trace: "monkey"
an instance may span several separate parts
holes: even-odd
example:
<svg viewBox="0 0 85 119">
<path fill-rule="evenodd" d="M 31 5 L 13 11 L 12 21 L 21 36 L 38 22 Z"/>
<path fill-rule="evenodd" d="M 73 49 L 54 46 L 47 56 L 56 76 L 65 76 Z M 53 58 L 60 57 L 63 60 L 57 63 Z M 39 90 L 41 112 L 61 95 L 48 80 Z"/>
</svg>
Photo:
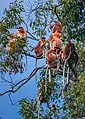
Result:
<svg viewBox="0 0 85 119">
<path fill-rule="evenodd" d="M 47 63 L 49 66 L 56 67 L 56 61 L 55 63 L 56 59 L 56 55 L 54 51 L 54 50 L 51 49 L 47 52 L 46 57 Z"/>
<path fill-rule="evenodd" d="M 42 102 L 46 103 L 47 101 L 45 97 L 46 96 L 40 95 L 39 98 L 40 104 L 44 103 Z"/>
<path fill-rule="evenodd" d="M 74 66 L 75 68 L 78 62 L 78 55 L 76 51 L 76 49 L 74 43 L 71 42 L 71 40 L 67 40 L 68 42 L 64 48 L 63 53 L 65 59 L 67 59 L 68 56 L 70 52 L 71 52 L 70 56 L 68 60 L 73 60 L 74 62 Z"/>
<path fill-rule="evenodd" d="M 8 42 L 8 52 L 9 54 L 13 54 L 16 48 L 16 39 L 15 34 L 13 34 L 10 36 L 10 40 Z"/>
<path fill-rule="evenodd" d="M 19 27 L 17 33 L 16 34 L 12 34 L 10 40 L 8 42 L 8 50 L 9 54 L 12 54 L 16 52 L 14 51 L 20 52 L 18 51 L 22 52 L 21 51 L 26 44 L 26 40 L 27 34 L 23 27 Z"/>
<path fill-rule="evenodd" d="M 19 27 L 17 32 L 16 35 L 17 39 L 18 37 L 21 38 L 26 38 L 27 36 L 27 34 L 23 27 Z"/>
<path fill-rule="evenodd" d="M 17 50 L 16 51 L 20 53 L 26 45 L 27 36 L 27 32 L 25 31 L 23 27 L 19 27 L 18 29 L 17 27 L 18 30 L 16 34 L 14 35 L 16 35 L 17 43 Z"/>
<path fill-rule="evenodd" d="M 39 57 L 43 55 L 43 45 L 45 42 L 45 38 L 43 37 L 41 38 L 40 39 L 34 50 L 36 57 Z"/>
<path fill-rule="evenodd" d="M 63 50 L 64 60 L 66 60 L 68 58 L 68 63 L 70 68 L 74 74 L 76 79 L 77 79 L 77 74 L 76 69 L 78 62 L 78 55 L 76 51 L 76 49 L 74 43 L 73 44 L 69 38 L 67 41 L 67 43 Z M 70 56 L 68 55 L 70 54 Z M 68 57 L 69 56 L 69 59 Z"/>
<path fill-rule="evenodd" d="M 54 64 L 58 57 L 59 58 L 61 56 L 61 52 L 60 54 L 61 50 L 62 42 L 60 38 L 62 34 L 62 26 L 60 22 L 56 22 L 52 27 L 52 34 L 48 40 L 49 44 L 49 48 L 50 47 L 48 51 L 46 56 L 47 62 L 47 64 L 51 66 L 52 64 L 53 66 L 53 62 L 54 62 Z"/>
<path fill-rule="evenodd" d="M 62 26 L 60 22 L 57 22 L 53 25 L 52 30 L 52 34 L 50 38 L 49 39 L 50 47 L 53 48 L 60 48 L 62 44 L 62 42 L 60 38 L 62 34 Z"/>
</svg>

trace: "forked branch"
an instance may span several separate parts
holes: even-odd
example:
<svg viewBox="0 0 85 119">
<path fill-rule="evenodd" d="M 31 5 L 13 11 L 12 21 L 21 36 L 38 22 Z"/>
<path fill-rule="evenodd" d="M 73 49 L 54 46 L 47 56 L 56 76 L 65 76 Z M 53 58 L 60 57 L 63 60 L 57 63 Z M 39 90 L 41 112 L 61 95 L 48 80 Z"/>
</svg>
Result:
<svg viewBox="0 0 85 119">
<path fill-rule="evenodd" d="M 2 96 L 6 94 L 18 92 L 17 91 L 24 85 L 36 74 L 38 70 L 42 69 L 46 69 L 47 67 L 48 66 L 41 66 L 43 67 L 38 67 L 33 70 L 29 75 L 27 78 L 23 79 L 14 85 L 13 86 L 12 88 L 8 90 L 1 93 L 0 92 L 0 96 Z M 59 74 L 62 74 L 62 71 L 60 69 Z M 48 67 L 50 68 L 51 68 L 53 67 Z"/>
</svg>

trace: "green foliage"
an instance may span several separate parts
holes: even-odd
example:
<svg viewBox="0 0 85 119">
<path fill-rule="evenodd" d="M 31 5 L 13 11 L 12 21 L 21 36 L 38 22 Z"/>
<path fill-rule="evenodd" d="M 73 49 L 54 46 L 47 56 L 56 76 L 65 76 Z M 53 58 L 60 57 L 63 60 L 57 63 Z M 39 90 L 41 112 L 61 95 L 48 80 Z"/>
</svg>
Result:
<svg viewBox="0 0 85 119">
<path fill-rule="evenodd" d="M 85 19 L 84 20 L 85 14 L 84 15 L 85 11 L 85 5 L 83 1 L 81 0 L 74 0 L 76 1 L 72 0 L 66 0 L 68 1 L 64 1 L 62 5 L 59 9 L 56 9 L 56 11 L 60 17 L 63 25 L 65 28 L 64 27 L 63 32 L 64 36 L 66 33 L 68 39 L 69 38 L 74 38 L 74 39 L 83 41 L 85 40 L 79 37 L 85 37 L 84 31 L 85 33 L 85 29 L 84 25 Z M 62 0 L 59 0 L 59 3 L 62 3 Z"/>
<path fill-rule="evenodd" d="M 43 97 L 44 99 L 41 103 L 45 102 L 46 103 L 47 101 L 47 104 L 50 100 L 53 101 L 57 98 L 58 100 L 60 93 L 59 94 L 60 90 L 59 92 L 61 85 L 57 84 L 59 83 L 55 81 L 57 80 L 56 77 L 56 70 L 52 70 L 51 68 L 51 75 L 50 73 L 51 77 L 51 82 L 49 82 L 49 72 L 47 72 L 47 78 L 46 76 L 46 72 L 47 68 L 46 70 L 42 70 L 40 74 L 40 81 L 38 83 L 38 95 Z M 47 88 L 47 91 L 44 89 Z M 57 79 L 60 80 L 60 78 Z"/>
<path fill-rule="evenodd" d="M 78 67 L 79 71 L 78 69 L 79 75 L 84 74 L 85 74 L 85 42 L 81 43 L 83 42 L 78 42 L 76 46 L 77 48 L 79 59 L 79 69 Z"/>
<path fill-rule="evenodd" d="M 67 107 L 70 117 L 71 118 L 80 118 L 85 117 L 85 112 L 84 114 L 85 110 L 85 99 L 84 101 L 85 97 L 85 57 L 84 59 L 85 55 L 85 45 L 84 41 L 83 44 L 80 40 L 76 45 L 78 53 L 79 58 L 77 71 L 78 73 L 78 78 L 79 82 L 75 83 L 76 82 L 72 82 L 70 90 L 69 89 L 66 93 L 65 91 L 65 104 Z"/>
<path fill-rule="evenodd" d="M 32 99 L 32 100 L 23 99 L 19 102 L 20 108 L 19 114 L 25 119 L 29 119 L 27 118 L 32 119 L 37 119 L 38 117 L 38 106 L 37 102 L 38 104 L 37 100 Z M 57 118 L 55 117 L 63 119 L 61 118 L 65 118 L 63 116 L 63 112 L 61 117 L 60 114 L 62 110 L 63 109 L 59 107 L 61 106 L 58 106 L 57 104 L 56 109 L 54 114 L 51 109 L 51 103 L 50 105 L 48 104 L 46 105 L 40 105 L 39 109 L 40 111 L 40 115 L 39 113 L 40 119 L 52 119 L 53 117 Z"/>
<path fill-rule="evenodd" d="M 0 23 L 0 63 L 1 71 L 4 72 L 16 73 L 18 72 L 22 73 L 24 71 L 25 65 L 22 60 L 23 60 L 23 55 L 21 50 L 20 48 L 20 52 L 16 52 L 10 56 L 6 50 L 8 41 L 10 37 L 10 30 L 16 28 L 22 24 L 23 22 L 24 24 L 24 19 L 22 15 L 23 11 L 26 14 L 27 18 L 25 19 L 27 23 L 26 27 L 30 27 L 30 31 L 32 31 L 32 34 L 28 33 L 32 38 L 35 38 L 34 35 L 38 38 L 49 35 L 49 32 L 48 27 L 50 27 L 50 23 L 53 23 L 58 20 L 61 21 L 63 27 L 63 31 L 62 40 L 65 41 L 69 38 L 74 38 L 78 42 L 76 46 L 77 46 L 77 50 L 79 57 L 78 75 L 79 83 L 73 83 L 71 82 L 72 85 L 65 93 L 64 99 L 63 100 L 61 94 L 61 90 L 62 84 L 59 83 L 63 81 L 61 77 L 56 80 L 56 76 L 52 71 L 51 75 L 53 81 L 49 82 L 49 78 L 47 75 L 47 92 L 45 92 L 45 81 L 44 83 L 45 75 L 45 70 L 41 72 L 39 85 L 38 85 L 41 89 L 42 96 L 44 96 L 46 100 L 46 105 L 45 107 L 42 103 L 40 106 L 40 119 L 52 119 L 53 114 L 51 110 L 50 109 L 50 105 L 51 103 L 55 103 L 56 107 L 57 107 L 55 115 L 54 114 L 55 118 L 63 119 L 74 118 L 80 118 L 85 117 L 84 113 L 85 111 L 85 60 L 85 41 L 84 43 L 85 35 L 85 26 L 84 28 L 85 22 L 85 13 L 84 15 L 85 9 L 85 3 L 81 0 L 64 0 L 60 0 L 56 2 L 56 4 L 55 5 L 53 0 L 50 0 L 43 3 L 38 1 L 38 2 L 37 6 L 33 6 L 31 3 L 28 5 L 31 9 L 27 11 L 26 12 L 27 8 L 23 6 L 23 2 L 18 2 L 18 0 L 14 1 L 16 2 L 10 3 L 9 8 L 9 10 L 5 9 L 4 13 L 4 17 L 2 19 Z M 23 99 L 19 102 L 20 108 L 19 114 L 25 119 L 33 119 L 37 119 L 37 100 L 33 100 L 29 101 L 27 99 Z M 20 40 L 18 41 L 22 43 L 20 44 L 16 43 L 17 47 L 24 47 L 25 43 L 24 45 Z M 29 53 L 29 48 L 28 48 L 26 53 Z M 33 49 L 33 46 L 29 46 L 32 47 Z M 43 84 L 42 82 L 43 79 Z"/>
<path fill-rule="evenodd" d="M 27 99 L 23 99 L 19 102 L 20 108 L 19 114 L 23 117 L 25 118 L 23 119 L 35 119 L 33 118 L 37 119 L 37 107 L 36 102 L 37 104 L 36 100 L 34 100 L 28 101 Z"/>
<path fill-rule="evenodd" d="M 0 50 L 1 48 L 0 53 L 0 59 L 1 63 L 0 61 L 1 72 L 4 73 L 9 72 L 13 73 L 12 72 L 16 73 L 20 71 L 21 72 L 23 72 L 22 61 L 19 61 L 23 59 L 21 57 L 20 59 L 18 55 L 20 54 L 15 54 L 15 56 L 11 56 L 11 54 L 9 57 L 9 54 L 7 50 L 7 47 L 8 41 L 10 38 L 11 33 L 10 30 L 13 29 L 14 29 L 21 25 L 23 22 L 24 21 L 22 15 L 21 15 L 24 11 L 23 1 L 19 1 L 19 2 L 16 0 L 12 3 L 10 3 L 8 11 L 6 8 L 5 10 L 1 21 L 0 22 Z M 10 72 L 9 70 L 10 68 Z"/>
<path fill-rule="evenodd" d="M 79 78 L 79 83 L 76 84 L 74 83 L 73 82 L 72 87 L 70 91 L 67 91 L 65 98 L 66 100 L 65 99 L 67 107 L 71 116 L 71 118 L 80 118 L 85 117 L 85 75 L 81 75 Z"/>
<path fill-rule="evenodd" d="M 4 12 L 4 17 L 2 17 L 2 19 L 0 23 L 0 44 L 2 44 L 4 48 L 5 47 L 6 47 L 7 42 L 9 38 L 9 35 L 12 34 L 8 31 L 11 29 L 16 27 L 17 28 L 20 24 L 21 26 L 21 24 L 23 21 L 23 19 L 21 15 L 24 10 L 24 8 L 22 4 L 22 2 L 19 2 L 15 1 L 14 3 L 10 3 L 8 11 L 6 8 Z"/>
<path fill-rule="evenodd" d="M 14 1 L 16 2 L 10 3 L 8 11 L 6 8 L 4 12 L 5 17 L 2 18 L 4 19 L 2 19 L 5 24 L 6 24 L 7 28 L 12 28 L 16 27 L 22 23 L 23 21 L 23 17 L 21 15 L 22 12 L 24 12 L 24 7 L 22 3 L 24 2 L 22 1 L 18 2 L 17 0 Z"/>
<path fill-rule="evenodd" d="M 34 30 L 35 35 L 39 37 L 39 38 L 43 36 L 47 35 L 47 28 L 50 22 L 52 22 L 53 18 L 54 20 L 52 13 L 53 4 L 52 6 L 53 1 L 51 0 L 49 1 L 43 2 L 42 4 L 38 4 L 37 8 L 36 6 L 34 11 L 33 9 L 30 14 L 31 15 L 29 15 L 31 20 L 30 20 L 29 22 L 29 18 L 28 19 L 29 23 L 30 22 L 30 27 L 32 27 L 33 32 Z M 32 17 L 34 14 L 34 18 Z"/>
<path fill-rule="evenodd" d="M 61 90 L 62 84 L 60 83 L 61 81 L 60 82 L 61 78 L 59 76 L 57 80 L 56 77 L 55 73 L 52 72 L 52 69 L 51 71 L 52 81 L 50 82 L 48 81 L 49 79 L 47 75 L 47 92 L 45 92 L 45 79 L 41 79 L 44 78 L 45 78 L 45 72 L 43 69 L 41 72 L 41 78 L 39 83 L 38 81 L 39 85 L 38 83 L 38 88 L 40 92 L 37 93 L 39 93 L 44 97 L 44 101 L 40 103 L 40 119 L 52 119 L 54 114 L 55 119 L 56 117 L 59 118 L 63 118 L 65 117 L 63 116 L 68 117 L 67 114 L 65 106 L 63 106 L 63 100 L 61 98 Z M 19 112 L 23 118 L 28 119 L 28 115 L 30 118 L 30 119 L 34 119 L 33 118 L 37 119 L 38 117 L 38 100 L 36 100 L 32 99 L 31 101 L 26 99 L 22 99 L 19 104 L 20 106 L 20 110 Z M 55 113 L 51 110 L 51 105 L 54 104 L 55 104 L 56 108 Z M 63 114 L 62 115 L 62 116 L 59 115 Z M 32 116 L 33 114 L 34 116 L 34 117 Z M 35 107 L 37 108 L 34 108 Z"/>
<path fill-rule="evenodd" d="M 0 22 L 0 45 L 1 43 L 3 47 L 6 47 L 7 42 L 11 33 L 10 34 L 9 30 L 16 27 L 17 28 L 20 24 L 21 26 L 21 24 L 23 21 L 23 19 L 21 15 L 23 11 L 24 13 L 24 8 L 22 4 L 22 2 L 19 2 L 15 1 L 14 3 L 10 3 L 8 11 L 6 8 L 4 12 L 4 17 L 2 17 L 2 20 Z"/>
</svg>

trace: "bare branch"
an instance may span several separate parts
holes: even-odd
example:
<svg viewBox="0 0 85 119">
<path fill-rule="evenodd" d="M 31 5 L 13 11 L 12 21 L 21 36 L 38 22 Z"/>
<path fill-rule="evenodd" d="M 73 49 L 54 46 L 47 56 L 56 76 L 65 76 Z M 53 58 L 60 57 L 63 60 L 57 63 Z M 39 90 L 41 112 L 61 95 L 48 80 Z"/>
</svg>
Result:
<svg viewBox="0 0 85 119">
<path fill-rule="evenodd" d="M 12 105 L 16 105 L 17 102 L 14 103 L 11 97 L 11 91 L 8 96 L 10 101 Z"/>
<path fill-rule="evenodd" d="M 31 74 L 26 78 L 18 82 L 18 83 L 15 84 L 12 88 L 13 88 L 2 93 L 0 93 L 0 96 L 2 96 L 8 93 L 14 93 L 18 91 L 25 84 L 36 74 L 36 72 L 40 69 L 42 69 L 43 68 L 43 66 L 42 67 L 39 67 L 35 69 L 31 72 Z M 15 87 L 16 89 L 14 89 Z M 22 82 L 24 82 L 22 83 Z M 19 85 L 19 86 L 18 85 Z M 17 86 L 18 86 L 18 87 Z M 17 88 L 16 87 L 17 87 Z"/>
<path fill-rule="evenodd" d="M 42 59 L 44 57 L 40 56 L 42 57 L 36 57 L 36 56 L 29 53 L 23 51 L 22 54 L 23 54 L 30 57 L 37 59 Z"/>
<path fill-rule="evenodd" d="M 13 89 L 10 89 L 4 92 L 0 93 L 0 96 L 2 96 L 9 93 L 10 96 L 10 93 L 15 93 L 16 92 L 25 84 L 36 74 L 38 70 L 42 69 L 46 69 L 47 67 L 48 66 L 43 66 L 41 67 L 35 68 L 30 74 L 27 78 L 23 79 L 17 83 L 11 88 Z M 60 70 L 58 74 L 62 74 L 62 70 Z M 48 67 L 51 68 L 53 67 Z"/>
</svg>

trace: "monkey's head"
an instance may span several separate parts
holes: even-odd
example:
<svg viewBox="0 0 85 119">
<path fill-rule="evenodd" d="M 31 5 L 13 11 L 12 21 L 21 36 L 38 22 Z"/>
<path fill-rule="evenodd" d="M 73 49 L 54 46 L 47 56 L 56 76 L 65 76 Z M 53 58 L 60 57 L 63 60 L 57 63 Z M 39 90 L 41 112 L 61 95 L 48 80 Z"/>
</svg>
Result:
<svg viewBox="0 0 85 119">
<path fill-rule="evenodd" d="M 60 22 L 59 21 L 55 22 L 55 23 L 52 28 L 52 33 L 55 33 L 57 31 L 61 31 L 62 33 L 62 26 Z"/>
<path fill-rule="evenodd" d="M 18 31 L 21 32 L 25 31 L 24 30 L 24 28 L 22 27 L 18 27 Z"/>
<path fill-rule="evenodd" d="M 62 33 L 62 27 L 61 23 L 57 21 L 53 26 L 52 30 L 52 34 L 53 34 L 60 38 Z"/>
<path fill-rule="evenodd" d="M 60 38 L 62 34 L 62 32 L 57 30 L 54 34 L 53 32 L 53 36 L 58 36 L 56 37 Z"/>
</svg>

